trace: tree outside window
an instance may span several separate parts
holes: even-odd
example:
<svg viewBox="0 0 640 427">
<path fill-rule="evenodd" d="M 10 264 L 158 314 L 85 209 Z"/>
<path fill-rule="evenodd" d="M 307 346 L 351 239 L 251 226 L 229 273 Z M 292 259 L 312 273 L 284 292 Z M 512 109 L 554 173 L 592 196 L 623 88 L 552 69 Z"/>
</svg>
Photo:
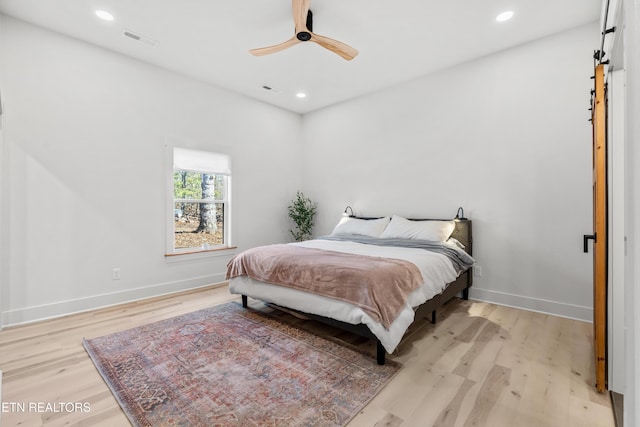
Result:
<svg viewBox="0 0 640 427">
<path fill-rule="evenodd" d="M 174 237 L 173 248 L 176 252 L 187 249 L 211 249 L 228 246 L 227 238 L 228 234 L 228 192 L 230 177 L 229 162 L 227 156 L 222 155 L 224 162 L 217 158 L 215 153 L 203 152 L 176 148 L 174 152 L 173 191 L 173 219 Z M 212 158 L 211 162 L 207 163 L 206 158 Z"/>
</svg>

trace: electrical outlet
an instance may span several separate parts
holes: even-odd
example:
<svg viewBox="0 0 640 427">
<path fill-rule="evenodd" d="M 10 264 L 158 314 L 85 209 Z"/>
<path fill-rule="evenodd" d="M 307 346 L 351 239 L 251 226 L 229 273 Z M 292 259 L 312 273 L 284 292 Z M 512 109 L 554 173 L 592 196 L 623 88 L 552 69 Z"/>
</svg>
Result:
<svg viewBox="0 0 640 427">
<path fill-rule="evenodd" d="M 474 276 L 479 277 L 483 276 L 482 275 L 482 267 L 479 265 L 475 265 L 474 264 L 473 269 Z"/>
<path fill-rule="evenodd" d="M 121 273 L 120 268 L 113 268 L 112 273 L 112 280 L 120 280 L 121 276 Z"/>
</svg>

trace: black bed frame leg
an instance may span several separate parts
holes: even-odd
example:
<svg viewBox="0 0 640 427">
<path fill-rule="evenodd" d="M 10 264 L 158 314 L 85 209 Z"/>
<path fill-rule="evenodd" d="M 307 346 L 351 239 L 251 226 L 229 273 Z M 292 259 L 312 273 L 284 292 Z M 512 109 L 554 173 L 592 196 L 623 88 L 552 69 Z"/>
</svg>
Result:
<svg viewBox="0 0 640 427">
<path fill-rule="evenodd" d="M 469 288 L 467 287 L 462 291 L 462 295 L 464 300 L 468 300 L 469 298 Z"/>
<path fill-rule="evenodd" d="M 377 352 L 376 357 L 378 366 L 379 365 L 385 365 L 386 351 L 379 340 L 377 340 Z"/>
<path fill-rule="evenodd" d="M 433 310 L 431 314 L 431 322 L 432 324 L 436 324 L 436 310 Z"/>
<path fill-rule="evenodd" d="M 246 295 L 242 295 L 242 304 L 243 308 L 247 308 L 248 306 L 248 297 Z"/>
</svg>

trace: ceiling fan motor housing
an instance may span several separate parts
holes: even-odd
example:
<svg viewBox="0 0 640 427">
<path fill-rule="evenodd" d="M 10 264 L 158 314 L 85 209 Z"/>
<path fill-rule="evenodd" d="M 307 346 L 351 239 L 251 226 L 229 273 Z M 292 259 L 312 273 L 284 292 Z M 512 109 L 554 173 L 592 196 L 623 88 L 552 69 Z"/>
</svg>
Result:
<svg viewBox="0 0 640 427">
<path fill-rule="evenodd" d="M 308 31 L 302 31 L 297 33 L 296 36 L 298 40 L 303 41 L 307 41 L 311 39 L 311 34 L 313 30 L 313 18 L 312 11 L 308 10 L 306 22 L 306 26 Z"/>
</svg>

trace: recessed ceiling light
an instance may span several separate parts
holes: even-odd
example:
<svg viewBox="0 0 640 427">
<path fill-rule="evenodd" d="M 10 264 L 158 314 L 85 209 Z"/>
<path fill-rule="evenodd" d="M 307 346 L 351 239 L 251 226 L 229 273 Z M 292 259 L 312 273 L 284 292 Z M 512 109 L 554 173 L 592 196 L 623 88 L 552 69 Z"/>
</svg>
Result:
<svg viewBox="0 0 640 427">
<path fill-rule="evenodd" d="M 513 17 L 514 13 L 513 11 L 506 11 L 501 13 L 496 17 L 496 21 L 501 22 L 507 21 Z"/>
<path fill-rule="evenodd" d="M 306 98 L 307 94 L 302 92 L 298 92 L 297 94 L 296 92 L 296 97 L 299 98 Z"/>
<path fill-rule="evenodd" d="M 102 19 L 108 21 L 112 21 L 114 20 L 114 16 L 110 13 L 106 11 L 102 10 L 98 10 L 95 12 L 96 16 L 97 16 Z"/>
</svg>

